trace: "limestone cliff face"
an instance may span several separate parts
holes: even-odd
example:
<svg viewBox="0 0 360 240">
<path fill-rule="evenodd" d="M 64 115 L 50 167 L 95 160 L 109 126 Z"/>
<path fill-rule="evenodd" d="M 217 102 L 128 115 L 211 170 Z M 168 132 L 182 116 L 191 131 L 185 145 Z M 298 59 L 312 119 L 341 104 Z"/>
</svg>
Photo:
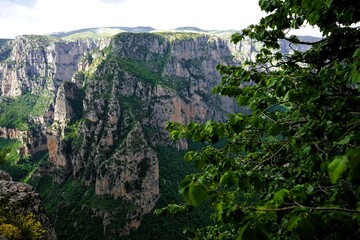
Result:
<svg viewBox="0 0 360 240">
<path fill-rule="evenodd" d="M 159 191 L 157 182 L 158 180 L 159 172 L 157 158 L 155 151 L 151 149 L 146 140 L 142 129 L 140 123 L 137 123 L 122 144 L 124 146 L 109 159 L 101 163 L 97 171 L 96 182 L 96 186 L 95 190 L 98 195 L 104 195 L 109 194 L 117 198 L 121 197 L 129 200 L 140 206 L 143 205 L 140 203 L 152 202 L 153 205 Z M 151 210 L 151 206 L 147 211 L 147 212 Z"/>
<path fill-rule="evenodd" d="M 0 95 L 7 96 L 17 96 L 27 92 L 36 93 L 40 93 L 45 89 L 55 94 L 59 85 L 64 81 L 70 81 L 75 73 L 80 69 L 78 64 L 85 54 L 97 47 L 107 44 L 91 40 L 73 41 L 65 41 L 43 36 L 19 36 L 10 43 L 12 49 L 5 61 L 0 61 Z"/>
<path fill-rule="evenodd" d="M 31 213 L 34 214 L 37 220 L 40 221 L 43 227 L 46 231 L 46 239 L 51 240 L 57 239 L 55 231 L 43 209 L 40 198 L 38 193 L 36 193 L 30 185 L 23 183 L 16 182 L 12 181 L 11 176 L 5 172 L 0 170 L 0 201 L 1 205 L 5 207 L 5 209 L 9 211 L 13 211 L 17 214 L 26 215 Z"/>
<path fill-rule="evenodd" d="M 125 200 L 136 206 L 136 210 L 132 212 L 128 215 L 129 221 L 125 227 L 123 232 L 128 232 L 132 229 L 136 229 L 140 224 L 142 215 L 150 212 L 154 207 L 159 195 L 159 170 L 158 159 L 155 151 L 150 146 L 146 140 L 140 123 L 137 123 L 134 127 L 128 134 L 126 138 L 122 144 L 122 148 L 110 158 L 102 162 L 98 168 L 95 183 L 95 193 L 98 195 L 112 195 L 115 199 L 120 198 Z"/>
<path fill-rule="evenodd" d="M 28 93 L 35 94 L 47 94 L 54 99 L 52 102 L 56 102 L 55 117 L 52 103 L 43 116 L 29 116 L 29 124 L 34 127 L 26 132 L 0 126 L 0 138 L 14 138 L 24 143 L 22 154 L 26 155 L 49 149 L 52 157 L 57 151 L 59 141 L 53 141 L 59 138 L 49 126 L 55 121 L 57 122 L 60 135 L 63 135 L 63 131 L 67 122 L 73 115 L 72 108 L 66 106 L 65 98 L 70 98 L 76 91 L 67 91 L 65 97 L 64 88 L 64 84 L 71 82 L 78 82 L 75 78 L 75 73 L 86 69 L 89 64 L 89 60 L 90 52 L 95 49 L 101 49 L 108 45 L 108 40 L 81 40 L 67 41 L 50 37 L 42 36 L 25 35 L 18 37 L 14 40 L 8 42 L 0 47 L 0 97 L 5 96 L 11 96 L 13 97 Z"/>
<path fill-rule="evenodd" d="M 232 101 L 211 94 L 211 90 L 219 81 L 220 76 L 215 69 L 217 64 L 238 64 L 239 60 L 233 53 L 235 46 L 231 45 L 227 38 L 219 38 L 208 35 L 197 35 L 178 39 L 176 35 L 134 34 L 121 34 L 112 40 L 110 53 L 97 69 L 92 78 L 87 79 L 87 85 L 84 102 L 84 118 L 79 133 L 82 140 L 80 148 L 74 152 L 71 162 L 74 176 L 86 169 L 91 165 L 96 169 L 107 159 L 113 156 L 112 152 L 122 146 L 120 143 L 133 128 L 134 124 L 138 121 L 150 133 L 146 134 L 151 147 L 172 144 L 165 129 L 165 121 L 175 121 L 181 123 L 187 123 L 191 121 L 203 121 L 210 119 L 222 121 L 226 118 L 226 114 L 235 111 L 237 105 Z M 89 184 L 95 181 L 96 177 L 95 170 L 88 171 L 84 178 Z M 185 142 L 177 142 L 176 146 L 183 149 L 187 147 Z"/>
<path fill-rule="evenodd" d="M 16 129 L 3 127 L 0 127 L 0 138 L 7 139 L 16 139 L 22 143 L 24 144 L 22 148 L 19 149 L 21 155 L 25 155 L 34 154 L 40 151 L 46 151 L 47 149 L 47 139 L 45 135 L 45 132 L 40 128 L 42 127 L 36 128 L 34 128 L 29 131 L 21 131 Z"/>
</svg>

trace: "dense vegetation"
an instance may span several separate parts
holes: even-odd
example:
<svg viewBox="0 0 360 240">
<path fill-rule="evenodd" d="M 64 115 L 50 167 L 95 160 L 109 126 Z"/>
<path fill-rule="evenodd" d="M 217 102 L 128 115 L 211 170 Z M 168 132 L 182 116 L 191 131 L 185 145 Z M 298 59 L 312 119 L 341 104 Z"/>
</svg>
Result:
<svg viewBox="0 0 360 240">
<path fill-rule="evenodd" d="M 52 99 L 50 95 L 44 92 L 42 95 L 26 94 L 19 96 L 15 98 L 9 97 L 0 97 L 0 126 L 2 127 L 13 128 L 19 130 L 29 130 L 29 125 L 28 121 L 30 116 L 42 116 L 49 105 Z"/>
<path fill-rule="evenodd" d="M 199 207 L 205 203 L 210 205 L 213 224 L 192 233 L 193 239 L 360 239 L 360 233 L 360 160 L 360 114 L 359 100 L 360 66 L 360 40 L 359 25 L 360 15 L 360 2 L 344 0 L 335 1 L 259 0 L 259 6 L 269 14 L 256 25 L 252 25 L 231 37 L 235 44 L 247 37 L 263 42 L 263 47 L 254 61 L 247 61 L 244 67 L 218 66 L 223 80 L 213 91 L 222 95 L 235 98 L 240 106 L 247 106 L 252 110 L 250 115 L 238 114 L 230 115 L 227 123 L 209 121 L 204 124 L 192 123 L 185 126 L 169 122 L 168 127 L 173 139 L 184 138 L 214 143 L 221 139 L 228 141 L 223 147 L 207 146 L 200 151 L 189 151 L 184 158 L 194 163 L 200 172 L 185 177 L 180 184 L 180 191 L 189 206 Z M 324 37 L 316 42 L 302 42 L 295 36 L 288 36 L 289 29 L 300 29 L 305 23 L 318 27 Z M 291 56 L 280 52 L 278 39 L 288 40 L 290 45 L 303 44 L 312 47 L 304 52 L 295 51 Z M 174 205 L 158 212 L 174 211 Z M 177 210 L 185 210 L 182 204 Z M 247 84 L 250 80 L 256 84 Z"/>
<path fill-rule="evenodd" d="M 22 143 L 14 139 L 0 139 L 0 169 L 5 171 L 9 173 L 15 181 L 28 181 L 32 174 L 37 168 L 39 164 L 47 159 L 47 151 L 40 151 L 33 155 L 29 155 L 25 156 L 20 154 L 20 150 L 24 147 Z"/>
<path fill-rule="evenodd" d="M 95 195 L 95 185 L 85 186 L 80 181 L 73 178 L 68 178 L 64 183 L 60 184 L 53 182 L 50 176 L 39 179 L 32 179 L 32 183 L 40 193 L 46 211 L 50 219 L 54 224 L 58 239 L 81 239 L 85 238 L 92 239 L 116 239 L 121 229 L 126 224 L 126 214 L 134 207 L 129 203 L 114 199 L 110 196 L 99 196 Z M 111 225 L 106 227 L 106 236 L 104 236 L 104 226 L 102 221 L 104 212 L 103 210 L 112 212 Z"/>
<path fill-rule="evenodd" d="M 189 228 L 186 232 L 188 237 L 198 239 L 360 239 L 359 224 L 360 219 L 359 156 L 359 80 L 360 49 L 359 28 L 351 24 L 359 22 L 359 4 L 347 0 L 332 1 L 260 0 L 260 7 L 270 14 L 261 20 L 260 24 L 251 26 L 239 34 L 234 34 L 232 39 L 235 44 L 247 37 L 264 43 L 255 61 L 246 62 L 243 67 L 223 66 L 217 67 L 223 77 L 220 85 L 213 89 L 215 93 L 235 98 L 240 106 L 248 106 L 250 114 L 232 114 L 226 123 L 209 121 L 204 124 L 192 123 L 185 126 L 169 122 L 168 128 L 174 139 L 185 137 L 192 140 L 206 142 L 201 151 L 194 149 L 185 154 L 185 159 L 194 163 L 197 170 L 180 161 L 184 153 L 165 147 L 157 148 L 160 164 L 160 186 L 161 196 L 157 204 L 158 209 L 172 203 L 165 209 L 156 212 L 166 215 L 158 219 L 150 214 L 145 217 L 139 231 L 132 233 L 128 239 L 164 239 L 164 235 L 181 240 L 183 228 Z M 113 199 L 108 196 L 95 196 L 94 185 L 86 186 L 77 179 L 69 178 L 62 184 L 53 183 L 49 176 L 34 182 L 45 203 L 45 208 L 54 222 L 60 239 L 84 238 L 103 239 L 104 227 L 101 216 L 106 209 L 115 213 L 117 221 L 106 230 L 106 238 L 117 238 L 119 228 L 125 224 L 125 214 L 133 208 L 131 204 Z M 110 69 L 118 67 L 151 86 L 161 84 L 177 91 L 186 91 L 189 87 L 188 79 L 171 79 L 163 77 L 161 73 L 169 55 L 144 53 L 146 45 L 135 52 L 121 58 L 115 54 L 106 55 L 97 66 L 100 73 L 105 66 Z M 42 115 L 50 100 L 48 96 L 41 97 L 27 94 L 16 98 L 0 97 L 0 126 L 28 130 L 28 115 Z M 7 162 L 0 166 L 9 171 L 16 180 L 24 179 L 47 156 L 45 151 L 40 157 L 20 158 L 16 151 L 20 146 L 18 142 L 11 140 L 0 140 L 0 162 Z M 284 34 L 291 28 L 300 28 L 305 22 L 320 28 L 325 38 L 314 42 L 302 42 L 297 37 Z M 82 104 L 84 92 L 78 91 L 79 100 L 73 102 L 79 111 L 65 130 L 64 140 L 79 146 L 78 130 L 83 113 Z M 288 40 L 290 45 L 303 44 L 312 48 L 305 52 L 294 51 L 293 55 L 286 55 L 279 51 L 279 39 Z M 120 97 L 125 110 L 140 111 L 141 99 Z M 120 34 L 116 38 L 131 37 L 146 44 L 145 34 Z M 98 81 L 114 81 L 115 71 L 105 71 L 106 76 L 99 77 Z M 188 205 L 184 204 L 177 194 L 176 186 L 180 181 L 180 191 Z M 78 77 L 85 81 L 89 73 L 79 73 Z M 6 224 L 7 231 L 16 234 L 16 229 Z M 179 211 L 184 213 L 180 216 L 167 215 Z M 189 33 L 183 40 L 198 35 Z M 159 33 L 159 44 L 165 39 Z M 108 98 L 109 92 L 98 97 Z M 196 64 L 195 60 L 183 64 Z M 0 223 L 9 224 L 1 218 Z M 194 79 L 203 77 L 192 75 Z M 140 58 L 146 55 L 150 59 Z M 220 141 L 221 145 L 212 145 Z"/>
</svg>

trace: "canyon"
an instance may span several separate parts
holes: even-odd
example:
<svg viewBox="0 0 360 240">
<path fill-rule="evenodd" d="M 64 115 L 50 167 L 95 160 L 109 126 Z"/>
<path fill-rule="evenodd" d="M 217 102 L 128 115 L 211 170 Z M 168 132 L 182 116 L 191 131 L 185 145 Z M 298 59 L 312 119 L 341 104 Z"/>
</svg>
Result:
<svg viewBox="0 0 360 240">
<path fill-rule="evenodd" d="M 159 149 L 166 149 L 176 155 L 190 148 L 192 143 L 185 141 L 171 141 L 165 128 L 168 121 L 186 124 L 192 121 L 203 122 L 207 120 L 225 121 L 229 113 L 249 110 L 239 107 L 233 99 L 223 97 L 211 93 L 212 88 L 218 84 L 221 78 L 216 69 L 217 64 L 238 66 L 247 60 L 254 59 L 262 45 L 247 39 L 236 45 L 230 42 L 231 34 L 217 34 L 182 32 L 168 32 L 134 33 L 124 32 L 108 38 L 72 38 L 24 35 L 12 40 L 2 41 L 0 47 L 0 136 L 3 141 L 17 140 L 22 145 L 16 150 L 20 156 L 33 156 L 41 152 L 44 156 L 22 177 L 30 182 L 42 197 L 45 208 L 54 224 L 58 238 L 107 239 L 129 236 L 139 228 L 145 215 L 151 214 L 165 190 L 161 188 L 171 181 L 171 170 L 176 171 L 176 166 L 170 167 L 170 172 L 162 173 L 160 164 L 166 160 Z M 29 98 L 33 102 L 22 111 L 22 100 L 29 102 Z M 282 48 L 284 52 L 291 52 L 291 48 L 284 41 Z M 19 109 L 13 113 L 10 109 Z M 21 164 L 13 161 L 12 165 Z"/>
</svg>

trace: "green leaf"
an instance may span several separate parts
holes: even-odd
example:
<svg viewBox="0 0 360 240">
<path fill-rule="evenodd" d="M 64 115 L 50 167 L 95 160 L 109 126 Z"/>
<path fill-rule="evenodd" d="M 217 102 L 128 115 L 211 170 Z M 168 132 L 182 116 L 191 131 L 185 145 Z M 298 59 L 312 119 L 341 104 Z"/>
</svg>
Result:
<svg viewBox="0 0 360 240">
<path fill-rule="evenodd" d="M 278 207 L 279 206 L 283 204 L 285 198 L 289 195 L 289 191 L 286 189 L 282 189 L 276 192 L 275 193 L 273 199 L 275 203 L 276 203 Z"/>
<path fill-rule="evenodd" d="M 309 14 L 307 19 L 310 24 L 312 25 L 316 24 L 316 23 L 320 18 L 321 17 L 319 12 L 317 11 L 313 11 L 315 12 L 312 12 Z"/>
<path fill-rule="evenodd" d="M 297 184 L 299 185 L 295 185 L 290 191 L 290 197 L 300 203 L 301 203 L 306 200 L 305 186 L 301 184 Z"/>
<path fill-rule="evenodd" d="M 295 43 L 299 42 L 299 40 L 297 36 L 296 35 L 292 35 L 289 37 L 289 41 L 291 42 L 295 42 Z"/>
<path fill-rule="evenodd" d="M 343 139 L 338 142 L 334 143 L 336 144 L 339 145 L 344 145 L 348 144 L 353 137 L 354 137 L 354 133 L 353 132 L 350 134 L 346 135 Z"/>
<path fill-rule="evenodd" d="M 306 146 L 302 151 L 302 153 L 306 155 L 310 153 L 311 149 L 311 146 Z"/>
<path fill-rule="evenodd" d="M 185 154 L 184 159 L 189 162 L 192 161 L 193 158 L 196 153 L 195 151 L 189 151 Z"/>
<path fill-rule="evenodd" d="M 330 8 L 331 5 L 333 0 L 326 0 L 325 3 L 328 8 Z"/>
<path fill-rule="evenodd" d="M 237 97 L 237 101 L 239 106 L 244 106 L 248 104 L 249 97 L 242 96 L 238 96 L 240 97 Z"/>
<path fill-rule="evenodd" d="M 360 58 L 360 47 L 356 49 L 353 55 L 353 58 Z"/>
<path fill-rule="evenodd" d="M 220 184 L 231 187 L 232 186 L 237 185 L 239 181 L 239 177 L 235 174 L 232 172 L 227 172 L 221 177 L 220 182 Z"/>
<path fill-rule="evenodd" d="M 275 78 L 271 78 L 267 80 L 266 83 L 267 87 L 269 87 L 269 88 L 274 86 L 277 81 L 277 79 Z"/>
<path fill-rule="evenodd" d="M 285 94 L 284 98 L 284 102 L 285 101 L 293 102 L 298 100 L 298 96 L 295 90 L 290 90 Z"/>
<path fill-rule="evenodd" d="M 188 188 L 190 183 L 192 182 L 192 177 L 189 175 L 188 175 L 180 182 L 179 187 L 179 194 L 184 194 L 185 190 L 186 192 Z"/>
<path fill-rule="evenodd" d="M 238 232 L 238 234 L 236 238 L 236 240 L 242 240 L 243 238 L 244 233 L 247 228 L 249 224 L 249 223 L 248 221 L 245 225 L 241 226 Z"/>
<path fill-rule="evenodd" d="M 337 183 L 338 180 L 345 171 L 347 170 L 348 166 L 348 157 L 345 155 L 341 155 L 343 156 L 337 156 L 328 166 L 328 171 L 330 179 L 330 182 L 333 184 Z"/>
<path fill-rule="evenodd" d="M 189 197 L 188 199 L 190 204 L 191 204 L 196 207 L 198 207 L 203 203 L 204 203 L 207 198 L 208 195 L 206 189 L 201 185 L 197 182 L 193 182 L 193 183 L 189 185 Z"/>
<path fill-rule="evenodd" d="M 301 215 L 298 215 L 291 217 L 287 224 L 287 227 L 288 231 L 292 231 L 297 228 L 297 227 L 299 223 L 303 218 L 303 216 Z"/>
<path fill-rule="evenodd" d="M 314 187 L 311 185 L 310 184 L 307 188 L 307 194 L 312 194 L 314 190 Z"/>
<path fill-rule="evenodd" d="M 346 156 L 348 157 L 349 161 L 349 179 L 353 182 L 357 184 L 359 184 L 360 182 L 360 173 L 359 175 L 360 169 L 360 150 L 358 149 L 349 149 L 351 150 L 347 151 Z"/>
</svg>

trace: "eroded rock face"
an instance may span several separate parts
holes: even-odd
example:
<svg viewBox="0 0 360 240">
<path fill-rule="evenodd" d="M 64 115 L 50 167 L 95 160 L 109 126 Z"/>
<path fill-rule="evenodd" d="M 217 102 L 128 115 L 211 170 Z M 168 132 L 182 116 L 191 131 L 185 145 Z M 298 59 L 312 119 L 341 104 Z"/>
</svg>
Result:
<svg viewBox="0 0 360 240">
<path fill-rule="evenodd" d="M 16 182 L 12 181 L 11 176 L 5 172 L 0 170 L 0 200 L 2 204 L 6 210 L 13 211 L 17 214 L 26 215 L 32 213 L 34 214 L 37 220 L 41 222 L 43 227 L 46 231 L 46 239 L 52 240 L 57 239 L 56 236 L 55 231 L 50 222 L 43 209 L 39 195 L 33 189 L 33 187 L 28 184 Z"/>
<path fill-rule="evenodd" d="M 98 195 L 112 195 L 115 199 L 120 198 L 129 202 L 138 208 L 127 217 L 131 220 L 125 227 L 128 231 L 139 226 L 142 216 L 152 210 L 159 196 L 159 170 L 158 159 L 155 151 L 150 146 L 145 138 L 141 124 L 137 123 L 134 127 L 128 134 L 122 145 L 121 149 L 110 158 L 101 163 L 97 171 L 95 187 L 95 193 Z"/>
<path fill-rule="evenodd" d="M 57 88 L 63 81 L 70 81 L 81 65 L 79 64 L 85 55 L 92 50 L 97 47 L 104 45 L 102 42 L 97 42 L 93 40 L 71 41 L 64 41 L 50 37 L 26 35 L 17 37 L 11 44 L 12 49 L 7 59 L 0 62 L 0 95 L 7 96 L 17 96 L 27 92 L 36 93 L 41 93 L 44 89 L 56 95 Z"/>
<path fill-rule="evenodd" d="M 23 147 L 19 149 L 21 155 L 27 156 L 29 154 L 34 154 L 40 151 L 48 150 L 47 149 L 47 138 L 45 137 L 45 133 L 41 128 L 39 129 L 34 128 L 29 131 L 21 131 L 16 129 L 3 127 L 0 127 L 0 138 L 5 139 L 15 139 L 19 141 L 25 145 Z"/>
</svg>

